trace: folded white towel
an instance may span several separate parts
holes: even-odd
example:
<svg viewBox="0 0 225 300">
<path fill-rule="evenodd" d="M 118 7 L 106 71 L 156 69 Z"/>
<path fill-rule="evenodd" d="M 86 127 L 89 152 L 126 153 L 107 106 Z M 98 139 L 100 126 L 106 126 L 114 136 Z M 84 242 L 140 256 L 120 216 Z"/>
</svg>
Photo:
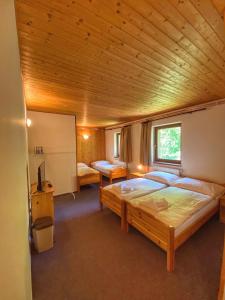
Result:
<svg viewBox="0 0 225 300">
<path fill-rule="evenodd" d="M 163 198 L 159 199 L 150 199 L 152 200 L 142 202 L 141 205 L 145 207 L 149 208 L 157 212 L 160 211 L 167 209 L 168 209 L 169 205 L 167 201 Z"/>
<path fill-rule="evenodd" d="M 119 193 L 127 193 L 131 192 L 135 190 L 135 188 L 127 185 L 128 184 L 121 184 L 117 185 L 112 185 L 112 189 Z"/>
</svg>

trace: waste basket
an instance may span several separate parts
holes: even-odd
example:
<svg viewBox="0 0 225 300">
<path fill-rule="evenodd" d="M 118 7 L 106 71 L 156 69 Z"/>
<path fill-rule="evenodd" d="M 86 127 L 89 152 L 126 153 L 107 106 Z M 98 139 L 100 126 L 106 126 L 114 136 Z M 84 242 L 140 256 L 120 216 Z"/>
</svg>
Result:
<svg viewBox="0 0 225 300">
<path fill-rule="evenodd" d="M 47 217 L 44 217 L 36 219 L 33 225 L 33 236 L 35 248 L 39 253 L 50 249 L 53 247 L 53 221 L 51 217 L 49 216 L 45 216 Z"/>
</svg>

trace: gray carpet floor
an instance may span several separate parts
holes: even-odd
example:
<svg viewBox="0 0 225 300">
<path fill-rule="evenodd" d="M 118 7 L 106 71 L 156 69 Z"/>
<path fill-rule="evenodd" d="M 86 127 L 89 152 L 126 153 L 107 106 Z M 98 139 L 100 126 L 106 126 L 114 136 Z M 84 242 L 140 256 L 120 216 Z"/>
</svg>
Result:
<svg viewBox="0 0 225 300">
<path fill-rule="evenodd" d="M 137 300 L 213 300 L 217 298 L 223 242 L 223 225 L 219 223 L 218 216 L 214 217 L 206 224 L 190 239 L 177 250 L 174 273 L 166 272 L 166 256 L 163 251 L 133 228 L 127 235 L 120 231 L 120 219 L 108 209 L 104 209 L 103 212 L 99 211 L 98 198 L 98 189 L 94 186 L 83 187 L 74 201 L 72 195 L 63 195 L 55 198 L 55 213 L 56 217 L 55 232 L 55 244 L 53 249 L 41 254 L 32 253 L 32 265 L 33 295 L 35 300 Z"/>
</svg>

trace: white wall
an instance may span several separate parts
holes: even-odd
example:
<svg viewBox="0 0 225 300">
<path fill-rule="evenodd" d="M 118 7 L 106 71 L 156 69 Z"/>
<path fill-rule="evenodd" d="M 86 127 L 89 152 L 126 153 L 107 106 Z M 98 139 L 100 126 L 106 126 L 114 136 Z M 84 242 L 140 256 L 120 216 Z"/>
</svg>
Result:
<svg viewBox="0 0 225 300">
<path fill-rule="evenodd" d="M 0 244 L 0 299 L 9 300 L 27 300 L 32 299 L 31 284 L 31 276 L 30 257 L 28 237 L 28 205 L 27 172 L 27 149 L 25 119 L 25 106 L 22 91 L 18 45 L 15 19 L 14 0 L 0 0 L 0 34 L 1 38 L 0 57 L 0 97 L 1 101 L 0 118 L 0 147 L 1 151 L 0 160 L 0 180 L 1 184 L 0 195 L 0 235 L 1 239 Z"/>
<path fill-rule="evenodd" d="M 55 114 L 38 112 L 28 111 L 28 116 L 32 121 L 32 123 L 28 130 L 28 140 L 30 164 L 30 177 L 31 183 L 37 182 L 37 171 L 38 167 L 43 160 L 45 161 L 46 180 L 49 180 L 53 184 L 56 195 L 73 192 L 76 190 L 76 144 L 75 121 L 75 116 Z M 34 146 L 43 146 L 45 155 L 34 155 Z"/>
<path fill-rule="evenodd" d="M 203 178 L 216 181 L 216 182 L 225 183 L 225 105 L 219 105 L 206 110 L 160 120 L 153 122 L 153 127 L 159 125 L 180 122 L 182 123 L 182 163 L 183 175 Z M 133 152 L 133 162 L 130 166 L 131 170 L 135 170 L 139 163 L 140 143 L 141 124 L 132 124 Z M 106 155 L 107 159 L 111 159 L 112 152 L 108 150 L 110 149 L 113 141 L 111 131 L 106 130 Z"/>
</svg>

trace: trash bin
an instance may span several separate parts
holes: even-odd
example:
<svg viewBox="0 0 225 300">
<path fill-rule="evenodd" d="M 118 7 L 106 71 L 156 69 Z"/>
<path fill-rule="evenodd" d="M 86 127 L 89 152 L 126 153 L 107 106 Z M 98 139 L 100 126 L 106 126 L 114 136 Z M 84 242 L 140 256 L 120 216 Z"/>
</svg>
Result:
<svg viewBox="0 0 225 300">
<path fill-rule="evenodd" d="M 44 217 L 36 219 L 33 225 L 33 231 L 32 229 L 35 248 L 39 253 L 50 249 L 53 247 L 53 221 L 51 217 L 47 216 L 45 217 Z"/>
</svg>

